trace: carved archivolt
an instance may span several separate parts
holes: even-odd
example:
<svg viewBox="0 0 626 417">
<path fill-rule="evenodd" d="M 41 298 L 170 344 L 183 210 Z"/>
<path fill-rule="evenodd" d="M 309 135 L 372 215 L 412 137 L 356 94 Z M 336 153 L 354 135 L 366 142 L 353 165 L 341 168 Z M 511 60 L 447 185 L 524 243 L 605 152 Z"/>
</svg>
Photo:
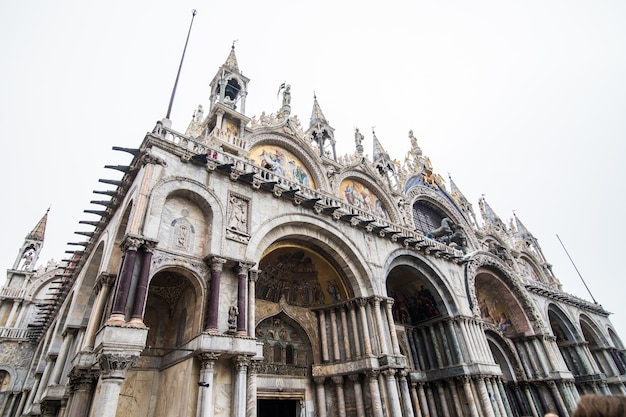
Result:
<svg viewBox="0 0 626 417">
<path fill-rule="evenodd" d="M 203 261 L 178 255 L 173 254 L 156 249 L 151 261 L 151 275 L 155 275 L 159 271 L 168 267 L 180 267 L 190 271 L 198 277 L 208 277 L 210 273 L 209 269 Z M 203 280 L 198 280 L 202 283 Z"/>
<path fill-rule="evenodd" d="M 478 252 L 466 263 L 465 270 L 466 289 L 470 303 L 470 306 L 475 317 L 480 317 L 480 312 L 476 293 L 475 282 L 477 274 L 481 268 L 488 268 L 495 271 L 498 275 L 505 283 L 508 289 L 512 291 L 515 297 L 521 304 L 529 321 L 530 321 L 536 333 L 545 334 L 550 334 L 547 327 L 525 289 L 515 275 L 512 269 L 496 256 L 486 252 Z"/>
</svg>

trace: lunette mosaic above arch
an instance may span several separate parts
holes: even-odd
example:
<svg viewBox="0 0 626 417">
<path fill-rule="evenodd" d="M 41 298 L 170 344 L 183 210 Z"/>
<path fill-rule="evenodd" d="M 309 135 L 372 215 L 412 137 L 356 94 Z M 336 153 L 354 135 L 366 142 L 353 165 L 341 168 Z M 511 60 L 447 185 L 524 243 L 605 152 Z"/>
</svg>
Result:
<svg viewBox="0 0 626 417">
<path fill-rule="evenodd" d="M 343 199 L 346 202 L 358 208 L 375 216 L 383 218 L 389 218 L 387 211 L 383 204 L 373 192 L 364 184 L 352 178 L 348 178 L 341 181 L 339 188 L 339 197 Z"/>
<path fill-rule="evenodd" d="M 252 148 L 248 157 L 260 166 L 299 184 L 309 188 L 315 189 L 316 185 L 308 169 L 301 160 L 292 153 L 279 146 L 273 145 L 262 145 Z"/>
</svg>

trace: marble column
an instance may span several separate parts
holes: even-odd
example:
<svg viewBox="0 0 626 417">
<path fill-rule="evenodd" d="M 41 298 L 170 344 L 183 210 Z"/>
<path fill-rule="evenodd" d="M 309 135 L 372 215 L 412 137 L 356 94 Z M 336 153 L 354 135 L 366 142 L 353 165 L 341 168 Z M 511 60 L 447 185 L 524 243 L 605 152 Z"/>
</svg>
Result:
<svg viewBox="0 0 626 417">
<path fill-rule="evenodd" d="M 421 383 L 417 383 L 417 389 L 419 400 L 420 406 L 421 404 L 422 417 L 431 417 L 430 412 L 430 407 L 427 400 L 426 394 L 424 388 L 424 383 L 420 382 Z"/>
<path fill-rule="evenodd" d="M 327 336 L 326 329 L 327 331 L 326 320 L 326 314 L 325 310 L 318 310 L 319 321 L 320 337 L 321 348 L 322 356 L 322 362 L 327 363 L 329 362 L 329 354 Z"/>
<path fill-rule="evenodd" d="M 233 359 L 236 372 L 233 393 L 233 412 L 232 417 L 246 417 L 246 407 L 247 403 L 246 390 L 247 384 L 246 380 L 247 374 L 247 369 L 250 359 L 244 356 L 238 356 Z"/>
<path fill-rule="evenodd" d="M 71 402 L 67 411 L 67 417 L 83 417 L 88 415 L 93 386 L 96 375 L 89 369 L 82 369 L 76 368 L 69 374 L 69 383 L 71 394 Z"/>
<path fill-rule="evenodd" d="M 507 412 L 503 401 L 499 391 L 496 383 L 495 378 L 491 378 L 490 377 L 489 382 L 491 385 L 491 391 L 493 391 L 493 395 L 495 399 L 500 413 L 503 417 L 507 417 Z"/>
<path fill-rule="evenodd" d="M 445 365 L 450 366 L 457 362 L 452 356 L 450 345 L 446 333 L 446 322 L 439 322 L 433 326 L 436 332 L 440 335 L 443 346 L 444 357 L 446 361 Z"/>
<path fill-rule="evenodd" d="M 495 417 L 493 405 L 490 398 L 485 382 L 484 377 L 478 377 L 477 380 L 478 389 L 481 399 L 482 407 L 488 417 Z"/>
<path fill-rule="evenodd" d="M 115 280 L 116 276 L 112 274 L 101 273 L 97 280 L 95 287 L 95 290 L 97 294 L 93 309 L 86 329 L 81 351 L 91 351 L 94 346 L 95 336 L 103 316 L 105 305 L 109 296 L 109 291 L 111 286 Z"/>
<path fill-rule="evenodd" d="M 198 396 L 196 416 L 199 417 L 213 417 L 213 388 L 214 368 L 219 356 L 219 355 L 211 353 L 203 353 L 198 356 L 201 364 L 200 373 L 198 383 Z"/>
<path fill-rule="evenodd" d="M 455 363 L 464 363 L 463 355 L 458 339 L 457 333 L 455 329 L 455 322 L 451 320 L 446 321 L 447 328 L 455 355 Z"/>
<path fill-rule="evenodd" d="M 463 416 L 465 413 L 462 406 L 461 401 L 459 397 L 457 386 L 456 379 L 451 379 L 447 381 L 449 386 L 449 390 L 452 396 L 453 404 L 454 404 L 455 412 L 457 416 Z"/>
<path fill-rule="evenodd" d="M 429 340 L 433 343 L 432 344 L 437 364 L 437 368 L 441 368 L 444 367 L 444 363 L 441 351 L 442 350 L 438 343 L 438 339 L 435 333 L 433 326 L 431 325 L 432 326 L 428 326 L 428 331 L 430 335 L 430 336 Z"/>
<path fill-rule="evenodd" d="M 334 307 L 330 309 L 330 326 L 332 340 L 333 354 L 333 362 L 337 362 L 341 361 L 340 347 L 339 345 L 337 319 L 335 308 Z"/>
<path fill-rule="evenodd" d="M 493 411 L 496 417 L 506 417 L 501 414 L 501 410 L 498 405 L 493 389 L 490 378 L 486 377 L 485 376 L 484 381 L 487 390 Z"/>
<path fill-rule="evenodd" d="M 255 333 L 255 323 L 256 319 L 255 315 L 256 303 L 255 304 L 256 296 L 256 283 L 261 272 L 260 270 L 249 270 L 248 293 L 248 337 L 254 337 Z"/>
<path fill-rule="evenodd" d="M 361 319 L 361 325 L 363 334 L 363 338 L 364 352 L 365 356 L 372 356 L 372 348 L 367 315 L 365 307 L 367 302 L 364 298 L 360 298 L 355 301 L 358 303 Z"/>
<path fill-rule="evenodd" d="M 477 406 L 471 386 L 471 380 L 469 376 L 463 376 L 462 379 L 464 392 L 467 403 L 468 409 L 469 407 L 469 412 L 471 417 L 479 417 Z"/>
<path fill-rule="evenodd" d="M 116 325 L 125 324 L 126 311 L 125 311 L 130 290 L 137 251 L 143 242 L 142 240 L 136 237 L 126 236 L 121 246 L 125 249 L 125 253 L 122 265 L 121 272 L 119 277 L 111 311 L 111 316 L 109 317 L 108 324 Z"/>
<path fill-rule="evenodd" d="M 143 320 L 143 316 L 147 297 L 151 263 L 154 247 L 156 246 L 156 242 L 152 242 L 144 241 L 143 250 L 143 256 L 141 262 L 139 277 L 137 284 L 132 310 L 130 324 L 138 326 L 144 326 Z"/>
<path fill-rule="evenodd" d="M 41 416 L 44 417 L 57 417 L 58 408 L 57 403 L 58 402 L 50 401 L 43 401 L 40 406 L 41 412 Z"/>
<path fill-rule="evenodd" d="M 260 362 L 256 360 L 250 362 L 248 367 L 247 390 L 247 394 L 246 417 L 257 417 L 257 375 L 259 368 Z"/>
<path fill-rule="evenodd" d="M 225 258 L 213 257 L 210 259 L 211 277 L 211 283 L 208 306 L 207 307 L 207 322 L 205 328 L 206 331 L 213 334 L 218 333 L 219 299 L 220 299 L 220 287 L 221 275 L 224 264 L 227 262 Z"/>
<path fill-rule="evenodd" d="M 439 381 L 435 382 L 435 386 L 436 385 L 440 401 L 440 404 L 442 409 L 442 413 L 443 417 L 450 417 L 450 414 L 448 406 L 448 401 L 446 397 L 445 391 L 443 386 L 443 382 Z"/>
<path fill-rule="evenodd" d="M 408 371 L 404 370 L 400 370 L 398 374 L 398 378 L 402 400 L 402 408 L 404 416 L 413 416 L 414 412 L 412 404 L 412 399 L 407 379 Z"/>
<path fill-rule="evenodd" d="M 248 263 L 240 262 L 237 268 L 238 293 L 237 300 L 238 311 L 236 328 L 238 336 L 247 336 L 247 327 L 246 323 L 247 315 L 246 310 L 248 293 L 247 295 L 248 272 L 252 265 Z"/>
<path fill-rule="evenodd" d="M 524 384 L 524 393 L 526 397 L 527 401 L 528 404 L 531 410 L 533 417 L 539 417 L 539 412 L 536 407 L 535 402 L 531 393 L 530 390 L 529 384 Z"/>
<path fill-rule="evenodd" d="M 389 406 L 391 413 L 391 417 L 402 417 L 402 409 L 401 405 L 395 376 L 397 370 L 393 369 L 386 369 L 381 372 L 385 378 L 387 393 L 387 397 L 389 402 Z"/>
<path fill-rule="evenodd" d="M 391 336 L 392 350 L 395 355 L 401 355 L 397 334 L 393 317 L 392 307 L 394 302 L 393 298 L 387 298 L 385 301 L 387 321 Z"/>
<path fill-rule="evenodd" d="M 93 415 L 100 417 L 116 417 L 117 409 L 121 387 L 125 379 L 127 372 L 131 367 L 138 356 L 119 352 L 107 352 L 99 355 L 100 368 L 102 369 L 101 376 L 100 394 L 97 398 L 97 402 L 93 406 L 94 411 Z"/>
<path fill-rule="evenodd" d="M 426 385 L 425 388 L 427 401 L 430 412 L 433 417 L 438 417 L 438 411 L 435 400 L 433 391 L 431 385 Z"/>
<path fill-rule="evenodd" d="M 382 318 L 381 307 L 381 303 L 382 298 L 375 296 L 373 299 L 373 304 L 374 316 L 376 324 L 376 327 L 378 338 L 377 338 L 382 354 L 389 354 L 388 342 L 385 336 L 386 333 Z"/>
<path fill-rule="evenodd" d="M 350 339 L 348 331 L 348 326 L 346 310 L 346 305 L 338 306 L 340 312 L 340 316 L 342 328 L 345 356 L 346 360 L 352 359 L 352 356 L 350 344 Z"/>
<path fill-rule="evenodd" d="M 349 380 L 353 383 L 353 387 L 356 406 L 356 416 L 365 416 L 365 409 L 363 399 L 363 395 L 361 383 L 359 374 L 352 374 L 348 376 Z"/>
<path fill-rule="evenodd" d="M 378 371 L 374 370 L 371 370 L 366 373 L 368 379 L 370 392 L 371 401 L 372 417 L 383 417 L 383 411 L 381 398 L 379 385 L 378 380 Z"/>
<path fill-rule="evenodd" d="M 325 389 L 324 385 L 325 379 L 324 377 L 314 377 L 314 381 L 316 385 L 317 412 L 317 417 L 326 417 L 327 415 L 326 404 Z"/>
<path fill-rule="evenodd" d="M 423 417 L 423 416 L 419 402 L 419 400 L 417 390 L 417 382 L 412 380 L 411 379 L 410 388 L 410 393 L 415 417 Z"/>
<path fill-rule="evenodd" d="M 508 417 L 513 417 L 512 409 L 513 409 L 510 403 L 503 384 L 501 379 L 497 377 L 496 382 L 496 387 L 502 401 Z"/>
<path fill-rule="evenodd" d="M 70 347 L 73 341 L 75 333 L 75 329 L 68 329 L 65 331 L 65 335 L 53 369 L 49 379 L 49 385 L 59 385 L 60 381 L 61 374 L 66 364 L 67 359 Z"/>
<path fill-rule="evenodd" d="M 353 334 L 353 343 L 355 350 L 355 354 L 357 358 L 361 358 L 361 344 L 359 336 L 359 328 L 357 323 L 356 310 L 357 306 L 355 301 L 353 299 L 349 304 L 349 308 Z"/>
<path fill-rule="evenodd" d="M 346 417 L 345 399 L 343 386 L 344 382 L 342 376 L 335 376 L 331 378 L 334 384 L 335 384 L 337 400 L 337 409 L 339 417 Z"/>
</svg>

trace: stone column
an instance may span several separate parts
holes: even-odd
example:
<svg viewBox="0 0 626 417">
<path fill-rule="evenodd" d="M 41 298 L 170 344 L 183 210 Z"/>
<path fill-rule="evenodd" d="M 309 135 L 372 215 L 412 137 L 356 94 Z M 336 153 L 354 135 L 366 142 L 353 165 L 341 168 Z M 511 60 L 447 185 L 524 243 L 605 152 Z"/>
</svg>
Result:
<svg viewBox="0 0 626 417">
<path fill-rule="evenodd" d="M 247 368 L 250 361 L 246 356 L 238 356 L 233 359 L 236 371 L 235 382 L 233 392 L 233 417 L 246 417 L 246 407 L 247 403 L 246 390 L 247 385 L 246 380 L 247 372 Z"/>
<path fill-rule="evenodd" d="M 441 339 L 443 346 L 444 357 L 447 361 L 446 365 L 450 366 L 455 363 L 456 363 L 456 359 L 453 359 L 451 350 L 447 335 L 446 334 L 446 330 L 447 326 L 445 322 L 440 322 L 432 326 L 435 328 L 435 332 L 439 333 L 441 335 Z"/>
<path fill-rule="evenodd" d="M 569 417 L 569 413 L 561 395 L 557 388 L 555 381 L 548 381 L 547 384 L 551 392 L 553 398 L 557 406 L 559 416 L 565 417 Z M 610 395 L 610 393 L 607 394 Z"/>
<path fill-rule="evenodd" d="M 100 366 L 102 370 L 101 375 L 101 387 L 97 402 L 94 406 L 94 415 L 101 417 L 116 417 L 120 391 L 128 370 L 133 365 L 134 361 L 138 356 L 121 352 L 106 352 L 99 355 Z"/>
<path fill-rule="evenodd" d="M 539 417 L 539 414 L 534 400 L 530 391 L 530 388 L 528 384 L 524 384 L 524 387 L 523 387 L 526 398 L 532 413 L 533 417 Z"/>
<path fill-rule="evenodd" d="M 455 353 L 455 359 L 456 363 L 464 363 L 463 355 L 458 339 L 457 333 L 455 329 L 455 323 L 451 320 L 447 320 L 446 325 L 447 323 L 447 328 L 450 338 L 452 342 L 452 346 Z"/>
<path fill-rule="evenodd" d="M 11 310 L 7 319 L 4 327 L 14 327 L 14 322 L 17 316 L 17 312 L 22 302 L 21 300 L 14 300 Z"/>
<path fill-rule="evenodd" d="M 511 404 L 510 403 L 507 396 L 501 379 L 497 377 L 496 382 L 496 386 L 501 398 L 508 417 L 513 417 Z"/>
<path fill-rule="evenodd" d="M 472 362 L 477 360 L 479 358 L 477 354 L 474 341 L 469 332 L 468 327 L 467 318 L 462 317 L 459 322 L 460 328 L 471 359 L 468 360 L 468 362 Z"/>
<path fill-rule="evenodd" d="M 463 376 L 462 379 L 463 384 L 464 392 L 471 417 L 479 417 L 478 411 L 473 393 L 471 386 L 471 381 L 469 376 Z"/>
<path fill-rule="evenodd" d="M 493 391 L 493 395 L 495 399 L 500 413 L 503 417 L 507 417 L 507 412 L 505 407 L 501 396 L 494 378 L 490 378 L 487 382 L 491 384 L 491 391 Z"/>
<path fill-rule="evenodd" d="M 218 359 L 219 355 L 212 353 L 203 353 L 198 356 L 201 363 L 200 373 L 198 383 L 198 398 L 196 416 L 199 417 L 213 417 L 213 401 L 212 403 L 213 390 L 214 366 Z"/>
<path fill-rule="evenodd" d="M 457 379 L 449 379 L 448 382 L 450 389 L 450 393 L 451 393 L 454 406 L 456 415 L 461 416 L 465 415 L 458 392 Z"/>
<path fill-rule="evenodd" d="M 401 355 L 397 334 L 393 317 L 392 307 L 394 302 L 393 298 L 387 298 L 385 301 L 387 321 L 391 336 L 392 350 L 395 355 Z"/>
<path fill-rule="evenodd" d="M 132 310 L 130 324 L 142 327 L 144 326 L 143 319 L 144 310 L 147 296 L 151 262 L 154 248 L 156 246 L 156 242 L 146 242 L 144 244 L 143 258 L 141 264 L 140 273 L 135 294 Z"/>
<path fill-rule="evenodd" d="M 337 403 L 338 415 L 340 417 L 346 417 L 345 399 L 344 395 L 343 384 L 343 376 L 335 376 L 331 378 L 334 384 L 335 383 L 337 399 Z"/>
<path fill-rule="evenodd" d="M 248 337 L 254 337 L 255 333 L 255 313 L 256 287 L 256 283 L 261 272 L 260 270 L 249 270 L 248 293 Z"/>
<path fill-rule="evenodd" d="M 405 370 L 401 370 L 399 373 L 399 380 L 400 390 L 402 397 L 402 403 L 403 415 L 408 416 L 413 416 L 414 414 L 413 408 L 411 400 L 412 398 L 411 396 L 407 379 L 408 372 Z"/>
<path fill-rule="evenodd" d="M 423 342 L 426 353 L 425 357 L 428 363 L 428 367 L 423 370 L 434 369 L 438 368 L 438 365 L 434 358 L 434 355 L 432 351 L 433 346 L 431 346 L 430 339 L 427 328 L 423 327 L 417 329 L 419 332 L 419 337 Z"/>
<path fill-rule="evenodd" d="M 247 318 L 246 308 L 247 304 L 247 290 L 248 272 L 252 265 L 248 263 L 240 262 L 237 268 L 238 289 L 237 308 L 238 306 L 237 325 L 237 336 L 246 336 L 247 332 L 246 318 Z"/>
<path fill-rule="evenodd" d="M 365 307 L 367 301 L 362 298 L 356 300 L 357 304 L 358 302 L 361 319 L 361 323 L 363 335 L 364 352 L 365 356 L 372 356 L 372 350 L 371 341 L 366 310 Z"/>
<path fill-rule="evenodd" d="M 320 338 L 322 357 L 322 362 L 326 363 L 329 362 L 329 357 L 328 344 L 326 330 L 326 312 L 323 310 L 318 310 L 319 322 L 320 334 Z"/>
<path fill-rule="evenodd" d="M 67 417 L 83 417 L 88 415 L 95 374 L 89 369 L 74 368 L 69 376 L 69 383 L 71 394 L 71 402 L 67 411 Z"/>
<path fill-rule="evenodd" d="M 314 380 L 316 386 L 317 412 L 317 417 L 326 417 L 327 415 L 326 406 L 325 389 L 324 385 L 325 377 L 315 377 Z"/>
<path fill-rule="evenodd" d="M 417 384 L 417 389 L 419 398 L 419 402 L 421 406 L 422 414 L 423 417 L 431 417 L 430 414 L 430 406 L 427 400 L 427 398 L 424 387 L 424 384 L 425 383 L 421 382 Z"/>
<path fill-rule="evenodd" d="M 400 402 L 399 395 L 398 391 L 395 377 L 396 371 L 395 369 L 386 369 L 382 371 L 382 372 L 385 377 L 385 379 L 389 403 L 389 407 L 391 412 L 391 417 L 402 417 L 402 408 Z"/>
<path fill-rule="evenodd" d="M 434 396 L 433 391 L 430 385 L 426 385 L 425 388 L 427 401 L 430 412 L 433 417 L 438 417 L 438 412 Z"/>
<path fill-rule="evenodd" d="M 448 406 L 448 402 L 445 393 L 443 385 L 443 382 L 439 381 L 434 383 L 436 384 L 437 389 L 439 397 L 442 410 L 443 417 L 450 417 L 450 414 Z"/>
<path fill-rule="evenodd" d="M 250 362 L 248 367 L 247 390 L 247 394 L 246 417 L 257 417 L 257 375 L 259 368 L 259 361 L 254 360 Z"/>
<path fill-rule="evenodd" d="M 432 341 L 432 343 L 434 348 L 434 352 L 437 364 L 437 368 L 442 368 L 444 365 L 444 363 L 441 351 L 442 350 L 440 346 L 438 346 L 436 334 L 435 334 L 433 326 L 431 325 L 432 326 L 428 326 L 428 331 L 430 335 L 430 339 L 428 340 Z"/>
<path fill-rule="evenodd" d="M 87 351 L 91 351 L 94 346 L 96 332 L 100 324 L 104 311 L 105 305 L 109 295 L 109 291 L 111 284 L 115 281 L 116 275 L 105 273 L 101 273 L 98 278 L 95 286 L 95 290 L 97 294 L 91 316 L 87 325 L 81 351 L 82 350 Z"/>
<path fill-rule="evenodd" d="M 414 410 L 414 415 L 417 417 L 423 417 L 423 416 L 420 405 L 417 390 L 417 382 L 412 380 L 411 381 L 410 392 L 412 404 L 415 411 Z"/>
<path fill-rule="evenodd" d="M 125 310 L 131 285 L 132 277 L 137 251 L 139 247 L 142 243 L 141 239 L 128 235 L 124 240 L 121 245 L 125 252 L 120 275 L 118 280 L 117 287 L 114 298 L 110 317 L 107 323 L 113 325 L 121 325 L 125 324 L 125 320 L 126 314 Z"/>
<path fill-rule="evenodd" d="M 366 373 L 368 380 L 371 400 L 372 416 L 377 417 L 383 417 L 383 412 L 380 391 L 378 380 L 378 370 L 370 370 Z"/>
<path fill-rule="evenodd" d="M 359 374 L 352 374 L 348 376 L 348 377 L 353 384 L 354 393 L 356 406 L 356 416 L 365 416 L 365 409 L 363 399 L 363 394 Z"/>
<path fill-rule="evenodd" d="M 485 382 L 484 377 L 477 378 L 478 390 L 481 398 L 481 402 L 483 406 L 482 408 L 486 411 L 486 415 L 489 417 L 495 417 L 493 406 L 491 402 L 490 398 Z"/>
<path fill-rule="evenodd" d="M 352 357 L 348 330 L 348 326 L 346 310 L 346 305 L 338 306 L 340 312 L 340 316 L 342 327 L 344 345 L 345 355 L 346 360 L 350 360 Z"/>
<path fill-rule="evenodd" d="M 357 323 L 356 310 L 355 310 L 357 306 L 355 300 L 350 301 L 349 308 L 353 334 L 353 344 L 355 348 L 355 354 L 357 358 L 361 358 L 361 345 L 359 335 L 359 328 Z"/>
<path fill-rule="evenodd" d="M 337 321 L 336 312 L 333 306 L 330 310 L 330 327 L 332 340 L 333 350 L 333 362 L 337 362 L 341 361 L 339 342 L 337 328 Z"/>
<path fill-rule="evenodd" d="M 208 333 L 214 334 L 218 333 L 218 320 L 219 310 L 220 288 L 221 275 L 224 264 L 227 262 L 226 259 L 215 257 L 210 258 L 211 278 L 211 283 L 208 306 L 207 307 L 207 321 L 205 329 Z"/>
<path fill-rule="evenodd" d="M 388 354 L 390 353 L 388 348 L 387 339 L 384 335 L 386 334 L 384 327 L 381 310 L 381 305 L 380 303 L 383 298 L 376 296 L 373 299 L 373 304 L 374 314 L 378 336 L 378 340 L 382 354 Z"/>
<path fill-rule="evenodd" d="M 73 341 L 75 329 L 67 329 L 59 352 L 57 358 L 56 362 L 49 379 L 49 385 L 59 385 L 60 381 L 61 374 L 65 366 L 70 347 Z"/>
</svg>

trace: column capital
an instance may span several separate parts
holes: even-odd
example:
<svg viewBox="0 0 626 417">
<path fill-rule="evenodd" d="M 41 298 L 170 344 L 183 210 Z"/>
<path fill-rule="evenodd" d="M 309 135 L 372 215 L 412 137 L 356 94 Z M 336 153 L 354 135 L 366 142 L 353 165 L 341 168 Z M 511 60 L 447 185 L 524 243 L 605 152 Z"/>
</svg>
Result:
<svg viewBox="0 0 626 417">
<path fill-rule="evenodd" d="M 358 298 L 354 299 L 354 303 L 355 302 L 357 306 L 361 307 L 365 307 L 367 305 L 367 301 L 366 299 L 361 297 L 362 298 Z"/>
<path fill-rule="evenodd" d="M 159 242 L 155 240 L 145 239 L 143 241 L 143 248 L 145 252 L 153 252 Z"/>
<path fill-rule="evenodd" d="M 325 381 L 326 377 L 322 376 L 318 376 L 313 378 L 316 385 L 323 385 Z"/>
<path fill-rule="evenodd" d="M 197 356 L 200 361 L 201 365 L 201 369 L 206 370 L 212 370 L 214 367 L 215 363 L 219 358 L 220 354 L 215 353 L 211 352 L 204 352 L 197 355 Z"/>
<path fill-rule="evenodd" d="M 239 372 L 243 371 L 243 372 L 247 371 L 248 366 L 250 362 L 250 358 L 242 355 L 238 355 L 233 358 L 233 361 L 235 365 L 236 370 Z"/>
<path fill-rule="evenodd" d="M 112 285 L 117 277 L 117 274 L 113 274 L 108 272 L 102 272 L 97 278 L 94 287 L 95 293 L 99 293 L 103 287 L 107 286 L 108 287 Z"/>
<path fill-rule="evenodd" d="M 261 270 L 254 270 L 252 268 L 249 272 L 249 281 L 256 282 L 258 281 L 258 279 L 262 272 Z"/>
<path fill-rule="evenodd" d="M 384 299 L 387 309 L 391 309 L 392 308 L 395 301 L 393 298 L 389 297 L 388 297 Z"/>
<path fill-rule="evenodd" d="M 343 385 L 344 381 L 343 376 L 334 376 L 330 379 L 337 385 Z"/>
<path fill-rule="evenodd" d="M 379 374 L 380 374 L 380 370 L 376 369 L 370 369 L 365 372 L 366 376 L 371 380 L 372 379 L 377 379 Z"/>
<path fill-rule="evenodd" d="M 388 368 L 383 370 L 382 373 L 385 377 L 389 379 L 394 377 L 397 371 L 397 370 L 392 368 Z"/>
<path fill-rule="evenodd" d="M 140 246 L 144 243 L 144 241 L 141 237 L 134 235 L 126 235 L 120 245 L 123 251 L 137 251 Z"/>
<path fill-rule="evenodd" d="M 348 378 L 351 382 L 355 383 L 360 382 L 361 376 L 360 378 L 360 374 L 350 374 L 349 376 L 348 374 Z"/>
<path fill-rule="evenodd" d="M 131 368 L 138 356 L 137 354 L 133 354 L 121 352 L 103 352 L 98 355 L 98 361 L 102 370 L 102 377 L 105 379 L 124 379 L 127 371 Z"/>
<path fill-rule="evenodd" d="M 228 262 L 227 259 L 218 257 L 217 256 L 213 256 L 211 257 L 205 258 L 205 261 L 209 266 L 213 272 L 222 272 L 224 265 Z"/>
<path fill-rule="evenodd" d="M 94 381 L 97 377 L 97 373 L 90 369 L 82 368 L 73 368 L 68 375 L 69 379 L 69 384 L 70 392 L 81 391 L 87 391 L 91 390 Z"/>
<path fill-rule="evenodd" d="M 235 267 L 235 269 L 238 275 L 247 275 L 250 270 L 255 264 L 256 263 L 242 261 L 240 263 L 239 261 Z"/>
</svg>

